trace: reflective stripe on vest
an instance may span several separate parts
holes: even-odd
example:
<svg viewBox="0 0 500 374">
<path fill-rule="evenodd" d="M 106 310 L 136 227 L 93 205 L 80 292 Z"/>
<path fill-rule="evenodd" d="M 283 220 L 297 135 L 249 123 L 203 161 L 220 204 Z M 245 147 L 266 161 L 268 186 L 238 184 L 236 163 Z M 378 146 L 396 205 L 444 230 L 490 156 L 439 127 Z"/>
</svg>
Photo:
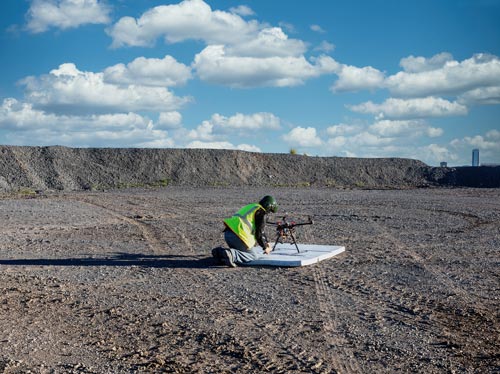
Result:
<svg viewBox="0 0 500 374">
<path fill-rule="evenodd" d="M 224 222 L 228 228 L 232 230 L 247 246 L 248 248 L 252 248 L 256 244 L 255 235 L 255 215 L 258 210 L 263 208 L 261 205 L 254 203 L 246 206 L 239 210 L 236 214 L 229 218 L 224 220 Z"/>
</svg>

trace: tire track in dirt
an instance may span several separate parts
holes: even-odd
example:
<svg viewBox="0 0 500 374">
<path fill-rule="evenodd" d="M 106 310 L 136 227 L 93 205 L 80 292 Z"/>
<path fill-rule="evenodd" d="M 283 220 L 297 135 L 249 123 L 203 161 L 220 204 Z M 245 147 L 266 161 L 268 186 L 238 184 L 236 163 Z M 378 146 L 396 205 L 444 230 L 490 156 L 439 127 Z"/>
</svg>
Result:
<svg viewBox="0 0 500 374">
<path fill-rule="evenodd" d="M 460 233 L 466 231 L 474 230 L 483 226 L 494 225 L 498 225 L 498 222 L 489 221 L 480 217 L 477 215 L 469 213 L 459 212 L 447 210 L 439 210 L 439 209 L 434 212 L 447 214 L 454 217 L 458 217 L 462 219 L 469 224 L 465 226 L 460 228 L 455 228 L 448 232 L 456 233 Z"/>
<path fill-rule="evenodd" d="M 219 329 L 219 333 L 230 335 L 234 341 L 238 342 L 240 347 L 245 347 L 245 358 L 254 365 L 252 372 L 259 368 L 259 372 L 286 373 L 332 373 L 328 363 L 316 356 L 313 351 L 307 349 L 298 344 L 290 335 L 288 329 L 269 329 L 267 325 L 253 319 L 243 318 L 244 319 L 230 320 L 229 325 Z M 231 304 L 232 308 L 236 313 L 240 313 L 241 309 L 245 305 L 236 303 Z M 233 333 L 233 331 L 246 331 L 245 335 L 238 335 Z M 220 298 L 216 297 L 212 301 L 219 303 Z"/>
<path fill-rule="evenodd" d="M 289 373 L 286 369 L 279 369 L 285 366 L 289 368 L 295 365 L 295 360 L 289 360 L 288 365 L 278 358 L 276 352 L 287 351 L 293 358 L 298 358 L 296 354 L 285 348 L 280 341 L 276 341 L 276 337 L 268 333 L 265 327 L 257 321 L 246 318 L 241 318 L 226 320 L 219 315 L 221 307 L 238 316 L 245 307 L 239 300 L 232 299 L 225 294 L 221 286 L 221 281 L 214 276 L 213 270 L 201 268 L 196 269 L 188 268 L 183 270 L 181 277 L 187 277 L 192 283 L 205 285 L 203 295 L 197 294 L 197 302 L 202 305 L 206 316 L 213 321 L 211 331 L 220 336 L 228 336 L 228 343 L 207 345 L 215 353 L 229 349 L 226 354 L 241 356 L 244 363 L 252 366 L 251 371 L 282 373 Z M 237 352 L 232 351 L 231 345 L 236 345 Z M 246 331 L 243 336 L 235 332 Z M 238 271 L 238 269 L 229 269 L 225 271 Z M 174 278 L 181 274 L 173 273 Z M 184 284 L 188 283 L 180 281 Z"/>
<path fill-rule="evenodd" d="M 425 319 L 429 309 L 434 308 L 445 308 L 439 302 L 428 297 L 391 284 L 388 282 L 379 283 L 374 281 L 368 283 L 357 277 L 354 276 L 349 278 L 338 278 L 333 280 L 330 288 L 342 293 L 344 297 L 349 298 L 349 303 L 357 305 L 358 315 L 361 320 L 368 321 L 372 324 L 379 326 L 402 323 L 407 324 L 412 326 L 418 324 L 420 331 L 427 330 L 428 323 Z"/>
<path fill-rule="evenodd" d="M 93 201 L 87 198 L 77 197 L 71 197 L 68 199 L 84 203 L 91 206 L 97 207 L 104 210 L 113 216 L 134 226 L 139 229 L 143 237 L 151 250 L 152 254 L 158 255 L 164 253 L 161 245 L 155 238 L 152 232 L 148 226 L 144 223 L 120 213 L 115 210 L 110 208 L 104 204 Z"/>
<path fill-rule="evenodd" d="M 257 329 L 257 335 L 258 339 L 252 339 L 250 335 L 244 339 L 240 338 L 247 345 L 252 347 L 256 356 L 260 357 L 262 361 L 267 364 L 263 367 L 268 369 L 273 373 L 301 373 L 305 372 L 312 373 L 331 373 L 330 363 L 317 356 L 311 351 L 306 349 L 298 344 L 289 333 L 287 329 L 279 329 L 271 333 L 265 324 L 263 325 L 255 321 L 247 321 L 246 328 L 244 323 L 241 327 L 246 331 L 251 331 Z M 261 347 L 266 347 L 264 352 Z"/>
<path fill-rule="evenodd" d="M 294 341 L 287 332 L 280 329 L 271 333 L 269 329 L 259 321 L 253 320 L 243 319 L 236 321 L 231 321 L 239 326 L 234 331 L 248 331 L 245 336 L 234 335 L 231 331 L 229 333 L 235 341 L 240 342 L 241 346 L 246 347 L 251 349 L 245 350 L 247 356 L 250 357 L 261 371 L 277 373 L 303 372 L 318 373 L 332 372 L 328 362 L 324 362 L 321 358 L 316 357 L 310 350 L 304 349 Z M 206 269 L 198 269 L 194 272 L 193 269 L 186 269 L 190 274 L 190 279 L 202 284 L 206 284 L 209 291 L 218 289 L 220 281 L 214 277 L 211 271 Z M 238 313 L 247 306 L 239 300 L 229 300 L 220 292 L 208 292 L 209 296 L 207 299 L 207 311 L 212 304 L 227 305 Z M 354 368 L 350 372 L 354 373 L 360 372 L 359 366 L 354 363 L 350 365 Z M 228 271 L 236 271 L 233 269 L 228 269 Z M 224 331 L 225 335 L 229 332 Z"/>
<path fill-rule="evenodd" d="M 482 329 L 493 329 L 498 331 L 498 314 L 494 312 L 478 297 L 466 289 L 461 287 L 443 271 L 430 264 L 419 254 L 414 250 L 410 248 L 380 223 L 374 223 L 380 233 L 388 242 L 393 244 L 398 251 L 406 255 L 419 267 L 430 274 L 435 283 L 442 285 L 444 290 L 452 297 L 452 303 L 442 300 L 433 300 L 429 296 L 404 290 L 397 290 L 399 297 L 395 298 L 391 293 L 389 306 L 399 321 L 404 322 L 411 326 L 416 322 L 423 331 L 430 328 L 424 314 L 434 315 L 434 326 L 439 328 L 428 332 L 439 342 L 453 331 L 451 339 L 455 340 L 460 336 L 459 341 L 470 342 L 480 338 Z M 461 331 L 457 331 L 456 325 L 461 324 Z M 453 348 L 453 344 L 445 343 L 446 347 Z M 467 221 L 471 218 L 467 215 L 462 217 Z M 416 247 L 425 247 L 421 244 Z M 467 343 L 463 343 L 465 348 Z M 463 312 L 464 308 L 467 312 Z M 489 343 L 485 343 L 487 347 Z"/>
<path fill-rule="evenodd" d="M 322 363 L 310 358 L 311 354 L 292 342 L 287 333 L 279 336 L 270 333 L 266 327 L 261 322 L 247 318 L 231 320 L 228 326 L 218 324 L 216 320 L 219 317 L 214 317 L 214 332 L 220 335 L 230 337 L 230 341 L 242 349 L 244 361 L 254 366 L 252 370 L 257 369 L 261 372 L 283 373 L 296 372 L 301 372 L 305 369 L 312 373 L 322 373 Z M 207 316 L 211 314 L 210 310 L 214 309 L 214 315 L 219 314 L 221 305 L 225 309 L 238 314 L 248 306 L 239 301 L 228 297 L 220 286 L 221 281 L 215 277 L 212 269 L 198 268 L 183 268 L 182 273 L 172 272 L 171 276 L 184 288 L 186 293 L 191 291 L 185 285 L 191 283 L 204 285 L 203 295 L 197 294 L 197 302 L 203 306 Z M 184 236 L 184 240 L 188 248 L 194 249 L 188 238 Z M 220 345 L 209 347 L 213 352 L 217 352 L 221 349 Z M 232 331 L 247 331 L 244 336 L 236 334 Z M 183 238 L 181 230 L 174 229 Z M 227 269 L 227 271 L 239 271 L 236 269 Z M 302 365 L 298 370 L 294 369 L 298 365 Z M 182 279 L 189 279 L 188 283 Z"/>
<path fill-rule="evenodd" d="M 210 340 L 206 341 L 207 346 L 213 353 L 220 354 L 236 355 L 247 365 L 252 365 L 251 371 L 256 370 L 260 372 L 287 373 L 287 370 L 277 370 L 284 365 L 274 353 L 283 349 L 273 337 L 266 332 L 264 327 L 254 320 L 243 318 L 226 319 L 220 315 L 221 310 L 227 310 L 229 315 L 233 314 L 238 315 L 244 307 L 238 300 L 230 299 L 221 288 L 221 281 L 215 277 L 212 269 L 195 268 L 184 268 L 181 273 L 173 271 L 171 275 L 184 288 L 186 293 L 193 292 L 185 285 L 193 283 L 203 285 L 203 293 L 196 293 L 196 300 L 199 306 L 205 311 L 204 315 L 211 322 L 204 326 L 209 329 L 202 335 L 209 335 L 214 333 L 218 336 L 227 337 L 224 341 L 215 343 Z M 246 331 L 244 336 L 234 332 Z M 228 269 L 226 271 L 239 271 L 236 269 Z M 182 281 L 189 278 L 189 282 Z"/>
<path fill-rule="evenodd" d="M 187 253 L 191 255 L 191 257 L 196 258 L 197 258 L 195 250 L 193 245 L 190 239 L 185 235 L 183 231 L 175 227 L 171 226 L 167 231 L 170 235 L 169 234 L 168 238 L 172 238 L 178 242 L 183 243 L 183 253 Z M 174 234 L 173 236 L 170 234 Z M 165 237 L 164 235 L 161 237 Z"/>
<path fill-rule="evenodd" d="M 173 250 L 173 246 L 169 242 L 163 243 L 158 234 L 155 232 L 154 227 L 138 220 L 127 216 L 122 213 L 103 203 L 100 203 L 87 198 L 77 197 L 71 197 L 69 198 L 104 210 L 113 216 L 139 229 L 140 232 L 150 249 L 152 254 L 156 256 L 166 256 L 165 246 L 169 247 Z M 179 276 L 180 272 L 179 269 L 173 268 L 169 268 L 170 277 L 170 281 L 176 284 L 174 289 L 183 290 L 186 295 L 190 291 L 184 286 L 190 282 L 185 282 L 185 278 L 192 274 L 194 270 L 187 268 L 182 270 L 182 276 Z M 182 236 L 185 240 L 186 245 L 192 250 L 192 246 L 185 236 Z M 169 234 L 173 231 L 176 233 L 180 230 L 172 227 L 171 230 L 167 230 Z M 138 270 L 145 275 L 147 272 L 143 269 Z"/>
<path fill-rule="evenodd" d="M 349 346 L 348 341 L 332 316 L 338 315 L 338 309 L 335 307 L 336 303 L 332 296 L 332 292 L 326 280 L 328 279 L 323 266 L 314 266 L 313 273 L 315 282 L 316 294 L 322 319 L 323 328 L 325 332 L 324 336 L 331 349 L 331 359 L 334 367 L 340 374 L 349 373 L 358 373 L 362 372 L 360 365 L 355 359 L 354 352 Z"/>
<path fill-rule="evenodd" d="M 449 343 L 447 339 L 451 342 L 457 340 L 456 323 L 469 324 L 467 329 L 459 333 L 462 337 L 457 341 L 468 341 L 472 342 L 476 339 L 480 339 L 480 331 L 486 328 L 491 329 L 498 325 L 498 317 L 487 312 L 474 312 L 468 308 L 464 308 L 462 303 L 456 306 L 443 299 L 431 294 L 424 294 L 413 291 L 402 285 L 396 285 L 386 281 L 382 283 L 375 281 L 365 282 L 355 277 L 346 278 L 338 277 L 332 281 L 331 287 L 340 292 L 347 297 L 351 297 L 350 305 L 357 305 L 357 314 L 362 323 L 368 323 L 377 329 L 382 328 L 405 326 L 412 329 L 416 328 L 424 335 L 426 340 L 450 349 L 454 349 L 453 343 Z M 485 343 L 485 349 L 492 349 L 489 343 Z M 465 315 L 460 310 L 468 310 Z"/>
<path fill-rule="evenodd" d="M 487 309 L 485 305 L 481 303 L 477 298 L 473 300 L 470 296 L 470 292 L 457 285 L 447 274 L 428 263 L 423 257 L 414 250 L 410 248 L 392 233 L 390 232 L 389 228 L 385 227 L 379 222 L 373 221 L 373 226 L 378 229 L 379 234 L 385 238 L 388 242 L 392 243 L 398 252 L 408 255 L 413 262 L 421 268 L 432 275 L 434 280 L 445 286 L 447 290 L 451 291 L 456 295 L 460 295 L 463 301 L 469 304 L 475 304 L 476 306 L 480 305 L 482 308 Z M 421 248 L 425 248 L 425 244 L 417 244 L 417 247 Z"/>
</svg>

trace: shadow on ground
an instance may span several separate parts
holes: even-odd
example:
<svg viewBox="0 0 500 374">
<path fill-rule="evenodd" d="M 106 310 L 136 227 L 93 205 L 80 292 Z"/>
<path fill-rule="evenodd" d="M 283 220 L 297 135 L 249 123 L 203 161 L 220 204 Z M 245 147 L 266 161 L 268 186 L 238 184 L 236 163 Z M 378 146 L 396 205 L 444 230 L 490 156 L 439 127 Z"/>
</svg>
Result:
<svg viewBox="0 0 500 374">
<path fill-rule="evenodd" d="M 46 258 L 20 259 L 0 259 L 0 265 L 19 266 L 133 266 L 157 268 L 206 268 L 218 266 L 216 261 L 211 257 L 196 258 L 192 256 L 170 255 L 152 255 L 121 253 L 116 253 L 113 257 L 99 258 L 90 257 L 84 258 L 56 258 L 52 259 Z"/>
</svg>

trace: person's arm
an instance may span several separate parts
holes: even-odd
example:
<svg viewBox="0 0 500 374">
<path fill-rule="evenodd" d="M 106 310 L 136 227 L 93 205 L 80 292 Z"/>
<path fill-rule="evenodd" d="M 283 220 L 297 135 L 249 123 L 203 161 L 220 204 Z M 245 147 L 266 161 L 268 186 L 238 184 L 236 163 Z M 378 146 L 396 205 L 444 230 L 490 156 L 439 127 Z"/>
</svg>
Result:
<svg viewBox="0 0 500 374">
<path fill-rule="evenodd" d="M 266 254 L 270 253 L 271 249 L 271 247 L 269 243 L 268 242 L 265 232 L 265 213 L 263 210 L 259 210 L 255 215 L 255 222 L 256 228 L 255 237 L 257 241 L 257 242 L 264 250 Z"/>
</svg>

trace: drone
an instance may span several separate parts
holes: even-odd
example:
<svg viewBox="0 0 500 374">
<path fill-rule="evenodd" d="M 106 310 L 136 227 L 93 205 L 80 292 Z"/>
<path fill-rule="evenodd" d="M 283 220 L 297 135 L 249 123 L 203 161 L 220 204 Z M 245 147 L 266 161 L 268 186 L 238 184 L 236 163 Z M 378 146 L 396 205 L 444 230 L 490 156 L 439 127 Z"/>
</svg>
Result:
<svg viewBox="0 0 500 374">
<path fill-rule="evenodd" d="M 304 222 L 287 221 L 287 217 L 288 216 L 284 215 L 281 221 L 272 222 L 268 220 L 265 222 L 276 226 L 276 232 L 277 236 L 272 251 L 274 251 L 278 242 L 282 243 L 286 240 L 290 241 L 294 244 L 296 248 L 298 253 L 300 253 L 294 234 L 295 234 L 295 227 L 300 226 L 308 225 L 312 225 L 313 223 L 311 216 L 308 216 L 308 221 Z"/>
</svg>

